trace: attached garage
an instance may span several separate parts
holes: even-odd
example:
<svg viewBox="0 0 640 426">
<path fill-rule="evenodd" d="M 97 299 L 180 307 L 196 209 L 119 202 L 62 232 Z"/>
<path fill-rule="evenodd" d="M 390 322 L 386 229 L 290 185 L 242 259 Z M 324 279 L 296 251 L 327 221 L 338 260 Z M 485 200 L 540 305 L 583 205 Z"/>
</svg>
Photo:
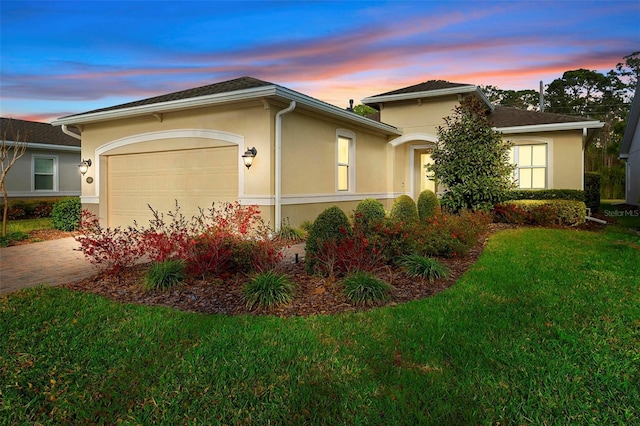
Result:
<svg viewBox="0 0 640 426">
<path fill-rule="evenodd" d="M 107 222 L 110 227 L 131 225 L 135 219 L 141 225 L 147 226 L 152 215 L 148 205 L 164 213 L 175 210 L 175 199 L 179 204 L 181 213 L 188 219 L 199 212 L 199 208 L 209 208 L 213 202 L 219 203 L 238 200 L 238 145 L 173 151 L 134 153 L 107 156 L 105 163 L 107 167 Z"/>
</svg>

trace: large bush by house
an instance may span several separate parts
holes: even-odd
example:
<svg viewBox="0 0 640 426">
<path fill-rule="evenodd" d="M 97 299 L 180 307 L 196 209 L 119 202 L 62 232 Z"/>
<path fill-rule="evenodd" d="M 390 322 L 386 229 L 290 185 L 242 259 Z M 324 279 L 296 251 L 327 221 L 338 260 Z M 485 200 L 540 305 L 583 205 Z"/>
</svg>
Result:
<svg viewBox="0 0 640 426">
<path fill-rule="evenodd" d="M 554 225 L 558 225 L 571 226 L 580 224 L 585 222 L 586 212 L 586 206 L 584 202 L 572 200 L 513 200 L 495 206 L 493 213 L 496 221 L 500 222 L 518 224 L 529 224 L 545 226 Z"/>
<path fill-rule="evenodd" d="M 372 198 L 368 198 L 361 201 L 357 206 L 354 212 L 354 226 L 359 227 L 366 233 L 371 232 L 372 229 L 383 221 L 385 217 L 385 212 L 383 204 L 377 200 Z"/>
<path fill-rule="evenodd" d="M 550 200 L 557 199 L 566 200 L 585 201 L 586 194 L 585 191 L 568 189 L 543 189 L 539 190 L 517 190 L 509 191 L 505 201 L 512 200 Z"/>
<path fill-rule="evenodd" d="M 67 198 L 55 203 L 52 209 L 51 214 L 52 221 L 55 229 L 66 231 L 73 231 L 77 229 L 81 216 L 81 202 L 79 198 Z"/>
<path fill-rule="evenodd" d="M 590 208 L 592 212 L 597 212 L 599 208 L 600 204 L 601 181 L 601 177 L 599 173 L 591 172 L 587 172 L 584 177 L 585 179 L 585 195 L 584 200 L 586 207 Z"/>
</svg>

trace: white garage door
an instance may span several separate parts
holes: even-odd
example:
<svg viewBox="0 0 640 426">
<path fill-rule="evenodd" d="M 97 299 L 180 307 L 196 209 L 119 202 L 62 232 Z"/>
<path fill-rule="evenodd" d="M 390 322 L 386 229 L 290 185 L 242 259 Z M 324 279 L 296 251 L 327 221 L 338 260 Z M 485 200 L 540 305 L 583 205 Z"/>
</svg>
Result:
<svg viewBox="0 0 640 426">
<path fill-rule="evenodd" d="M 108 223 L 110 227 L 131 225 L 135 219 L 141 225 L 147 227 L 152 216 L 148 204 L 157 211 L 166 212 L 175 210 L 175 200 L 177 199 L 182 213 L 189 219 L 198 212 L 198 207 L 207 208 L 214 202 L 236 201 L 238 194 L 238 146 L 163 152 L 119 155 L 109 156 L 107 162 Z"/>
</svg>

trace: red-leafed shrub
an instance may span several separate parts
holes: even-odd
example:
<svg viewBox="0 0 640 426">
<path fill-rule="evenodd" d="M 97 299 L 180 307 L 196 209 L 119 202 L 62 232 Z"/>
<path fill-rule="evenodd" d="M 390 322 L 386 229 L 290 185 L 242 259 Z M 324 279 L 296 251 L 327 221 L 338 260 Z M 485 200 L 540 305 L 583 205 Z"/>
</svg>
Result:
<svg viewBox="0 0 640 426">
<path fill-rule="evenodd" d="M 457 215 L 449 215 L 441 214 L 434 217 L 427 221 L 428 225 L 420 230 L 417 240 L 416 249 L 421 255 L 446 257 L 465 256 L 477 243 L 479 238 L 486 230 L 491 218 L 488 214 L 479 211 L 475 212 L 470 212 L 464 211 Z"/>
<path fill-rule="evenodd" d="M 522 208 L 512 203 L 502 203 L 495 205 L 492 211 L 493 219 L 495 222 L 513 224 L 526 224 L 531 222 L 531 215 Z"/>
</svg>

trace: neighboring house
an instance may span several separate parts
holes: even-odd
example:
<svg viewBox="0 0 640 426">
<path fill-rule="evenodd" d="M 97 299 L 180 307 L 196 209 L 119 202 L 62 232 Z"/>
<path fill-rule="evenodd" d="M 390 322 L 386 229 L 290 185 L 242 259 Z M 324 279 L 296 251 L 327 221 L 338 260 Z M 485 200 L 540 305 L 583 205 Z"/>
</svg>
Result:
<svg viewBox="0 0 640 426">
<path fill-rule="evenodd" d="M 24 141 L 28 143 L 26 152 L 12 167 L 6 175 L 5 181 L 8 197 L 13 198 L 43 198 L 81 195 L 81 177 L 78 166 L 81 160 L 80 153 L 80 140 L 63 133 L 59 127 L 54 127 L 50 124 L 9 118 L 0 118 L 0 135 L 9 146 Z"/>
<path fill-rule="evenodd" d="M 312 219 L 329 205 L 338 205 L 349 213 L 363 198 L 377 198 L 389 209 L 393 200 L 402 193 L 416 197 L 423 188 L 435 187 L 425 176 L 424 165 L 430 161 L 429 150 L 437 139 L 437 129 L 464 96 L 476 96 L 484 102 L 495 126 L 517 145 L 512 154 L 518 163 L 517 177 L 521 187 L 583 189 L 583 147 L 602 123 L 581 118 L 531 112 L 493 106 L 476 86 L 435 81 L 370 97 L 362 101 L 380 110 L 380 121 L 369 119 L 281 86 L 248 77 L 233 80 L 61 118 L 52 125 L 73 126 L 81 130 L 83 157 L 94 162 L 87 175 L 94 178 L 92 183 L 82 182 L 82 205 L 99 216 L 103 224 L 110 226 L 127 225 L 135 219 L 142 223 L 151 216 L 147 204 L 162 211 L 173 210 L 176 198 L 187 218 L 213 202 L 234 201 L 259 205 L 265 218 L 277 227 L 287 218 L 293 226 Z M 244 166 L 242 154 L 254 146 L 257 152 L 251 169 Z"/>
<path fill-rule="evenodd" d="M 625 161 L 626 165 L 626 176 L 625 199 L 627 204 L 640 206 L 640 83 L 638 83 L 635 93 L 629 116 L 627 121 L 627 125 L 621 146 L 619 158 Z"/>
</svg>

